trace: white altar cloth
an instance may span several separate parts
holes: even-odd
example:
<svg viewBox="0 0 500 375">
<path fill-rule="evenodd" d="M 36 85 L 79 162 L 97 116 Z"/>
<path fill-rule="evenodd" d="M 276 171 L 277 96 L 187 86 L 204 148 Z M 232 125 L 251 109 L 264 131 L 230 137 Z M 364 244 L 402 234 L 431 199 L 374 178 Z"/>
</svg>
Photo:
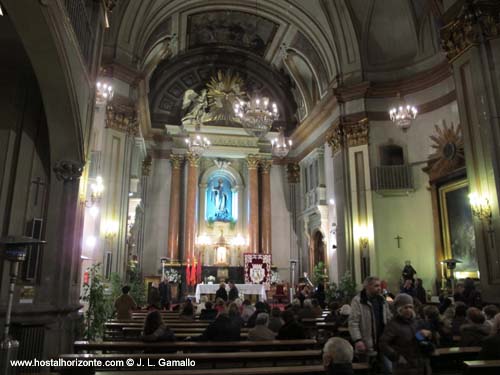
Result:
<svg viewBox="0 0 500 375">
<path fill-rule="evenodd" d="M 260 301 L 266 301 L 267 297 L 264 285 L 260 284 L 235 284 L 239 292 L 240 296 L 247 294 L 248 295 L 258 295 Z M 202 294 L 215 294 L 219 288 L 219 284 L 197 284 L 195 294 L 196 302 L 199 302 Z M 226 283 L 226 289 L 229 293 L 229 287 Z"/>
</svg>

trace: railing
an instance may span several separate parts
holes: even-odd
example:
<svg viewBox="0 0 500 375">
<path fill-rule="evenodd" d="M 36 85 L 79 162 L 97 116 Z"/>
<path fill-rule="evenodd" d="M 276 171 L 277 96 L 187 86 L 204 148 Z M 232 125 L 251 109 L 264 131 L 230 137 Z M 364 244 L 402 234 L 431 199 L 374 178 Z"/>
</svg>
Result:
<svg viewBox="0 0 500 375">
<path fill-rule="evenodd" d="M 397 165 L 395 166 L 383 166 L 375 167 L 374 174 L 374 191 L 389 190 L 413 190 L 414 188 L 412 171 L 410 165 Z"/>
<path fill-rule="evenodd" d="M 87 10 L 86 4 L 86 0 L 64 0 L 65 8 L 66 6 L 67 13 L 72 25 L 80 47 L 81 52 L 88 69 L 91 69 L 92 63 L 95 38 L 94 30 L 92 26 L 92 19 Z"/>
</svg>

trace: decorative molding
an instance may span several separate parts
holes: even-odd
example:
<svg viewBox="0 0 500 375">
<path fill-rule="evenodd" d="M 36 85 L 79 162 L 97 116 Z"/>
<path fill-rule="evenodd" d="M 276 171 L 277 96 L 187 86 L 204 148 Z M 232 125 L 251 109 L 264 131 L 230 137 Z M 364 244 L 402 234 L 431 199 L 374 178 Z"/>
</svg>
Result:
<svg viewBox="0 0 500 375">
<path fill-rule="evenodd" d="M 189 163 L 189 166 L 192 167 L 198 167 L 199 165 L 200 160 L 200 156 L 190 152 L 189 151 L 186 155 L 186 158 Z"/>
<path fill-rule="evenodd" d="M 361 121 L 353 122 L 352 123 L 344 121 L 343 129 L 346 137 L 347 145 L 350 147 L 358 146 L 368 144 L 369 138 L 369 123 L 368 118 L 364 117 Z"/>
<path fill-rule="evenodd" d="M 261 173 L 264 174 L 269 174 L 270 171 L 273 163 L 273 160 L 271 159 L 262 159 L 261 161 L 260 159 Z"/>
<path fill-rule="evenodd" d="M 109 128 L 126 133 L 133 136 L 137 136 L 140 134 L 139 129 L 139 124 L 137 118 L 137 112 L 134 103 L 127 98 L 119 97 L 119 96 L 111 101 L 106 108 L 106 128 Z"/>
<path fill-rule="evenodd" d="M 500 3 L 496 0 L 466 0 L 454 18 L 441 29 L 441 42 L 443 50 L 445 51 L 450 62 L 457 58 L 465 52 L 471 47 L 479 44 L 484 40 L 492 39 L 500 37 Z"/>
<path fill-rule="evenodd" d="M 288 183 L 299 183 L 300 181 L 300 166 L 299 164 L 295 162 L 290 162 L 292 163 L 288 163 L 286 169 L 287 171 Z"/>
<path fill-rule="evenodd" d="M 210 134 L 210 141 L 213 146 L 240 147 L 251 148 L 255 148 L 259 147 L 258 143 L 259 141 L 257 138 L 253 137 L 234 136 Z"/>
<path fill-rule="evenodd" d="M 247 159 L 247 165 L 249 170 L 256 169 L 258 168 L 260 161 L 260 157 L 259 159 L 258 155 L 248 155 Z"/>
<path fill-rule="evenodd" d="M 326 141 L 331 148 L 332 150 L 332 155 L 336 154 L 343 147 L 344 143 L 344 134 L 343 127 L 340 122 L 336 121 L 329 130 L 326 135 Z"/>
<path fill-rule="evenodd" d="M 103 0 L 104 5 L 107 11 L 110 12 L 114 9 L 118 2 L 118 0 Z"/>
<path fill-rule="evenodd" d="M 152 165 L 152 158 L 150 154 L 147 154 L 142 163 L 142 176 L 150 176 Z"/>
<path fill-rule="evenodd" d="M 64 182 L 77 181 L 81 176 L 83 169 L 84 164 L 80 162 L 68 160 L 62 160 L 57 162 L 53 168 L 57 179 Z"/>
<path fill-rule="evenodd" d="M 184 155 L 176 154 L 171 154 L 170 156 L 170 160 L 173 169 L 179 169 L 181 168 L 184 161 Z"/>
</svg>

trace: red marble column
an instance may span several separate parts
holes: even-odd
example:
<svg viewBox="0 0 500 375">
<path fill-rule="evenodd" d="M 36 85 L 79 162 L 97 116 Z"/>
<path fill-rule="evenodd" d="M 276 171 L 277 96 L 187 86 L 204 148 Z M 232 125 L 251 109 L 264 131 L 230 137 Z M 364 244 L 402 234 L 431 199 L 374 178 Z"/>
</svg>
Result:
<svg viewBox="0 0 500 375">
<path fill-rule="evenodd" d="M 265 254 L 272 254 L 272 243 L 271 220 L 271 200 L 270 193 L 271 195 L 270 184 L 270 172 L 272 164 L 272 160 L 261 160 L 261 176 L 262 188 L 261 192 L 262 196 L 261 199 L 262 203 L 261 210 L 261 252 Z"/>
<path fill-rule="evenodd" d="M 248 169 L 249 200 L 249 221 L 248 225 L 249 237 L 249 251 L 253 253 L 259 253 L 259 215 L 258 208 L 259 210 L 258 193 L 258 171 L 259 159 L 254 155 L 249 155 L 247 159 Z"/>
<path fill-rule="evenodd" d="M 168 242 L 168 253 L 167 255 L 171 263 L 179 263 L 179 225 L 180 203 L 181 168 L 184 158 L 182 155 L 178 155 L 172 154 L 170 161 L 172 165 L 171 180 L 171 186 L 169 210 Z"/>
<path fill-rule="evenodd" d="M 188 164 L 187 188 L 186 201 L 186 212 L 185 235 L 185 243 L 184 260 L 194 257 L 196 230 L 196 205 L 198 181 L 198 176 L 199 156 L 198 156 L 189 152 L 187 156 Z"/>
</svg>

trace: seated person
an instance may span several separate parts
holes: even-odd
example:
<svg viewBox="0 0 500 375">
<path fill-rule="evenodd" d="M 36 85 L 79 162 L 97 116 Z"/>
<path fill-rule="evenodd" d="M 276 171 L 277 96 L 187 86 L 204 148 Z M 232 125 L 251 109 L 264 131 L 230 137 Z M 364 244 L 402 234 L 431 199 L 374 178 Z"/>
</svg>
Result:
<svg viewBox="0 0 500 375">
<path fill-rule="evenodd" d="M 317 299 L 313 298 L 311 301 L 312 305 L 312 310 L 315 318 L 321 318 L 323 313 L 323 310 L 319 303 Z"/>
<path fill-rule="evenodd" d="M 217 302 L 218 297 L 219 298 L 222 299 L 225 303 L 228 299 L 228 295 L 227 292 L 225 288 L 225 283 L 221 282 L 219 286 L 219 288 L 216 292 L 215 298 Z"/>
<path fill-rule="evenodd" d="M 196 310 L 195 314 L 198 315 L 200 315 L 202 311 L 202 310 L 206 308 L 206 303 L 208 300 L 207 296 L 203 295 L 205 296 L 201 296 L 200 301 L 201 302 L 196 305 Z"/>
<path fill-rule="evenodd" d="M 248 340 L 259 341 L 274 340 L 277 334 L 268 328 L 269 316 L 267 313 L 259 313 L 255 321 L 255 327 L 249 330 L 248 335 Z"/>
<path fill-rule="evenodd" d="M 462 325 L 466 324 L 467 320 L 466 318 L 467 306 L 462 302 L 457 302 L 455 305 L 455 315 L 453 319 L 451 324 L 452 328 L 452 333 L 455 337 L 460 335 L 460 330 Z"/>
<path fill-rule="evenodd" d="M 400 290 L 400 293 L 402 293 L 410 295 L 410 296 L 415 297 L 415 288 L 414 288 L 412 279 L 406 279 L 403 284 Z"/>
<path fill-rule="evenodd" d="M 280 329 L 278 333 L 277 340 L 299 339 L 305 339 L 306 335 L 303 327 L 296 321 L 294 313 L 290 309 L 285 311 L 282 315 L 283 319 L 285 323 Z"/>
<path fill-rule="evenodd" d="M 225 301 L 220 298 L 216 298 L 215 303 L 215 310 L 219 313 L 226 312 L 226 306 Z"/>
<path fill-rule="evenodd" d="M 300 321 L 304 319 L 313 319 L 316 317 L 314 312 L 312 309 L 312 300 L 310 299 L 305 299 L 303 303 L 303 307 L 299 310 L 298 315 L 298 320 Z"/>
<path fill-rule="evenodd" d="M 141 339 L 146 342 L 174 341 L 175 341 L 175 336 L 173 332 L 165 325 L 162 319 L 161 314 L 158 310 L 153 310 L 147 314 L 144 324 L 143 333 Z"/>
<path fill-rule="evenodd" d="M 490 330 L 485 324 L 485 318 L 480 309 L 473 307 L 467 308 L 467 323 L 461 326 L 461 338 L 459 346 L 477 346 L 481 345 L 482 340 L 489 336 Z"/>
<path fill-rule="evenodd" d="M 255 305 L 255 310 L 251 317 L 248 319 L 247 323 L 247 327 L 251 328 L 255 326 L 255 321 L 258 314 L 263 312 L 267 312 L 266 309 L 266 305 L 262 302 L 258 301 Z"/>
<path fill-rule="evenodd" d="M 325 368 L 326 374 L 343 375 L 354 375 L 352 364 L 354 353 L 352 345 L 345 339 L 338 337 L 333 337 L 326 342 L 323 349 L 323 364 Z"/>
<path fill-rule="evenodd" d="M 241 317 L 240 312 L 238 305 L 234 302 L 233 302 L 229 304 L 228 311 L 228 315 L 234 325 L 239 326 L 240 328 L 244 326 L 245 323 Z"/>
<path fill-rule="evenodd" d="M 497 313 L 494 318 L 492 329 L 489 337 L 485 338 L 481 343 L 481 350 L 479 354 L 478 359 L 483 360 L 496 360 L 500 359 L 500 313 Z"/>
<path fill-rule="evenodd" d="M 189 338 L 187 340 L 191 339 L 195 341 L 240 341 L 241 328 L 233 324 L 227 313 L 224 312 L 219 314 L 215 320 L 210 324 L 200 336 Z"/>
<path fill-rule="evenodd" d="M 497 306 L 495 305 L 488 305 L 483 308 L 483 312 L 487 321 L 485 323 L 491 330 L 494 324 L 494 319 L 496 315 L 500 312 Z"/>
<path fill-rule="evenodd" d="M 450 346 L 452 343 L 451 327 L 446 327 L 440 316 L 439 311 L 437 307 L 432 305 L 426 305 L 423 309 L 424 317 L 424 321 L 416 325 L 421 329 L 426 329 L 432 333 L 432 342 L 437 346 Z"/>
<path fill-rule="evenodd" d="M 271 311 L 271 316 L 269 320 L 268 327 L 272 332 L 278 333 L 280 328 L 284 325 L 284 321 L 281 318 L 281 311 L 278 307 L 274 307 Z"/>
<path fill-rule="evenodd" d="M 183 320 L 194 320 L 194 307 L 190 299 L 188 298 L 183 305 L 180 313 L 179 318 Z"/>
<path fill-rule="evenodd" d="M 245 299 L 242 304 L 241 315 L 242 318 L 244 322 L 247 322 L 250 317 L 252 316 L 255 311 L 255 307 L 253 306 L 249 300 Z"/>
<path fill-rule="evenodd" d="M 215 320 L 217 316 L 218 312 L 213 307 L 212 302 L 208 301 L 204 303 L 205 307 L 201 312 L 199 318 L 199 320 Z"/>
</svg>

